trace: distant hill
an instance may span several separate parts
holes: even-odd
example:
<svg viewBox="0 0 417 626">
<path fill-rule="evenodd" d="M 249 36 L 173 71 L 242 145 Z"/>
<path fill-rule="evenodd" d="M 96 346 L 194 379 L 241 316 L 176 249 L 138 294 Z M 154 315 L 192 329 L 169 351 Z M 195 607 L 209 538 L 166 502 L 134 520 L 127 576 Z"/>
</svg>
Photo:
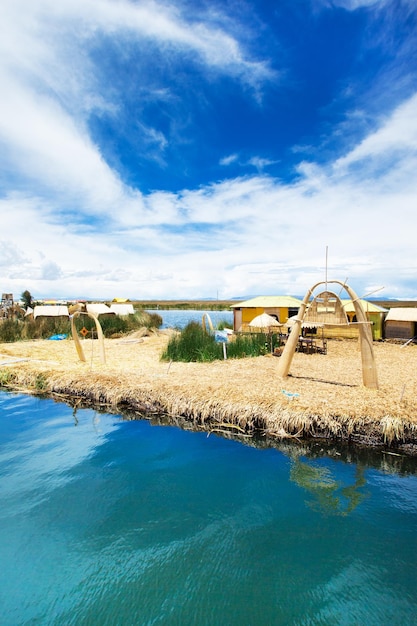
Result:
<svg viewBox="0 0 417 626">
<path fill-rule="evenodd" d="M 388 299 L 383 300 L 377 299 L 373 299 L 369 298 L 367 299 L 373 302 L 373 303 L 378 305 L 384 308 L 390 309 L 391 308 L 413 308 L 417 307 L 417 300 L 410 300 Z"/>
</svg>

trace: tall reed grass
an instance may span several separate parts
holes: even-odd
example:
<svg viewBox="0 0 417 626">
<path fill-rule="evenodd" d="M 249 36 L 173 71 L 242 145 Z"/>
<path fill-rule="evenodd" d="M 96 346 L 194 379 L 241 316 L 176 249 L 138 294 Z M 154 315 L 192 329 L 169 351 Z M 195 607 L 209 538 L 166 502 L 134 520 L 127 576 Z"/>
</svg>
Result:
<svg viewBox="0 0 417 626">
<path fill-rule="evenodd" d="M 214 336 L 203 329 L 202 325 L 197 322 L 190 322 L 180 333 L 173 335 L 168 343 L 166 348 L 161 357 L 162 360 L 170 361 L 197 362 L 208 362 L 224 358 L 223 344 L 217 343 Z M 245 335 L 238 335 L 231 341 L 226 344 L 226 353 L 228 358 L 239 358 L 259 356 L 267 353 L 270 349 L 267 335 L 260 333 L 253 333 Z"/>
<path fill-rule="evenodd" d="M 0 323 L 0 342 L 11 342 L 35 339 L 46 339 L 52 336 L 71 333 L 70 320 L 65 317 L 39 317 L 35 319 L 29 317 L 22 319 L 6 319 Z M 144 327 L 150 329 L 160 328 L 163 321 L 159 314 L 150 314 L 144 311 L 138 311 L 131 315 L 125 316 L 110 315 L 98 317 L 105 337 L 127 334 Z M 86 315 L 82 315 L 75 320 L 75 325 L 79 333 L 85 327 L 88 336 L 93 336 L 96 331 L 94 320 Z"/>
</svg>

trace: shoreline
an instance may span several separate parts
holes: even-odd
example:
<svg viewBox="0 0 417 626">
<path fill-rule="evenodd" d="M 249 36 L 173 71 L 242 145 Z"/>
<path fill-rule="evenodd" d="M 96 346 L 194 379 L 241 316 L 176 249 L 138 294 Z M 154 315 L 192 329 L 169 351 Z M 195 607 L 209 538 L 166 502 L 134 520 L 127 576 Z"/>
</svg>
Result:
<svg viewBox="0 0 417 626">
<path fill-rule="evenodd" d="M 319 441 L 338 442 L 417 456 L 417 345 L 403 347 L 383 342 L 373 343 L 380 386 L 377 391 L 362 387 L 360 353 L 355 340 L 328 340 L 328 355 L 295 353 L 288 379 L 282 380 L 277 377 L 278 358 L 267 356 L 202 363 L 161 362 L 159 357 L 173 331 L 159 331 L 147 336 L 133 335 L 105 341 L 106 365 L 100 361 L 97 343 L 88 339 L 83 342 L 86 363 L 79 362 L 73 340 L 55 341 L 45 340 L 0 344 L 0 389 L 46 396 L 65 402 L 74 407 L 88 406 L 129 417 L 144 418 L 165 416 L 174 423 L 178 421 L 193 428 L 227 436 L 234 435 L 246 440 L 257 436 L 272 442 L 291 440 L 299 442 Z"/>
</svg>

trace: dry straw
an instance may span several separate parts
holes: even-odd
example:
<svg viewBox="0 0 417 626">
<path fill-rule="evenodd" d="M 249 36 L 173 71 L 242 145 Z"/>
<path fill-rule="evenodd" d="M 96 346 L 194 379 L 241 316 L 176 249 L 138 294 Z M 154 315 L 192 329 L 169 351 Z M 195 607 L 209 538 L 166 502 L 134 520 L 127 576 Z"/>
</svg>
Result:
<svg viewBox="0 0 417 626">
<path fill-rule="evenodd" d="M 417 443 L 417 345 L 410 345 L 403 349 L 398 345 L 379 342 L 373 345 L 378 370 L 379 390 L 365 388 L 362 383 L 361 357 L 356 340 L 328 340 L 328 355 L 295 353 L 291 367 L 291 375 L 283 382 L 277 375 L 279 358 L 269 356 L 204 363 L 163 363 L 159 358 L 171 334 L 162 331 L 143 338 L 137 334 L 123 339 L 105 339 L 106 363 L 101 362 L 98 349 L 90 339 L 82 340 L 86 363 L 79 362 L 73 340 L 55 341 L 34 341 L 0 345 L 0 381 L 3 386 L 33 393 L 45 393 L 70 402 L 75 406 L 86 403 L 129 415 L 152 414 L 169 415 L 171 419 L 186 419 L 192 426 L 215 432 L 248 435 L 257 432 L 279 438 L 323 437 L 390 445 Z"/>
</svg>

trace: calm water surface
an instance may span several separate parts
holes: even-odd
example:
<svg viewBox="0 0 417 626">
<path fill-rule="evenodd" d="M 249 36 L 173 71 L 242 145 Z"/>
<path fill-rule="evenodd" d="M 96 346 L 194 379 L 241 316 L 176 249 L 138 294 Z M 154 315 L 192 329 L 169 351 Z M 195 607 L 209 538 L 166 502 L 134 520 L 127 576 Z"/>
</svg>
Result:
<svg viewBox="0 0 417 626">
<path fill-rule="evenodd" d="M 148 421 L 124 421 L 119 417 L 82 409 L 75 413 L 66 404 L 0 392 L 0 622 L 2 626 L 22 624 L 103 625 L 310 625 L 406 625 L 417 624 L 417 492 L 416 463 L 408 463 L 408 475 L 385 471 L 363 462 L 342 462 L 341 457 L 312 459 L 302 455 L 300 449 L 289 447 L 285 454 L 277 449 L 259 449 L 205 434 L 189 432 L 170 426 L 154 426 Z"/>
</svg>

